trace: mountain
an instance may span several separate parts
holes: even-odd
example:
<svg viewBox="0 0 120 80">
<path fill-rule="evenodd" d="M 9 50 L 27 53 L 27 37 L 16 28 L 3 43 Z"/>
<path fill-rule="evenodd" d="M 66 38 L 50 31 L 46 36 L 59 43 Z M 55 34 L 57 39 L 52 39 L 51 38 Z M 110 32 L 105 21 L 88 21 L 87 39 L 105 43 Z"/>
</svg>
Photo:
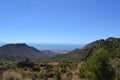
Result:
<svg viewBox="0 0 120 80">
<path fill-rule="evenodd" d="M 31 47 L 27 45 L 24 43 L 20 43 L 18 44 L 8 44 L 1 47 L 0 48 L 0 60 L 19 60 L 23 59 L 28 58 L 32 60 L 43 59 L 49 56 L 46 55 L 46 54 L 41 51 L 38 50 L 33 47 Z"/>
<path fill-rule="evenodd" d="M 120 50 L 120 38 L 119 38 L 109 37 L 111 38 L 97 40 L 88 44 L 84 47 L 81 49 L 77 49 L 73 50 L 66 54 L 58 55 L 53 56 L 52 59 L 60 61 L 58 60 L 67 60 L 65 59 L 71 60 L 75 60 L 73 59 L 80 61 L 85 61 L 86 60 L 95 53 L 98 49 L 103 48 L 105 48 L 105 50 L 109 51 L 109 52 L 113 50 L 114 48 Z"/>
</svg>

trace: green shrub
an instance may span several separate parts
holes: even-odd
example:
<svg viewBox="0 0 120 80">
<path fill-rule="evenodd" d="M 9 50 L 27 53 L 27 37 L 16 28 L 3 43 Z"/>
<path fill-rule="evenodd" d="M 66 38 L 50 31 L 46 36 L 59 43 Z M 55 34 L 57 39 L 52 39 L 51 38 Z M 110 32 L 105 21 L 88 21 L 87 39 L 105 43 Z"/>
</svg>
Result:
<svg viewBox="0 0 120 80">
<path fill-rule="evenodd" d="M 58 69 L 57 71 L 56 69 L 55 74 L 57 80 L 61 80 L 61 73 Z"/>
<path fill-rule="evenodd" d="M 92 55 L 94 56 L 92 56 L 85 62 L 80 70 L 79 76 L 82 78 L 85 78 L 95 80 L 113 80 L 113 79 L 115 76 L 115 71 L 113 67 L 110 63 L 110 60 L 109 53 L 108 53 L 103 49 L 102 48 L 98 50 Z"/>
<path fill-rule="evenodd" d="M 50 71 L 46 73 L 46 77 L 49 78 L 53 78 L 55 74 L 53 71 Z"/>
</svg>

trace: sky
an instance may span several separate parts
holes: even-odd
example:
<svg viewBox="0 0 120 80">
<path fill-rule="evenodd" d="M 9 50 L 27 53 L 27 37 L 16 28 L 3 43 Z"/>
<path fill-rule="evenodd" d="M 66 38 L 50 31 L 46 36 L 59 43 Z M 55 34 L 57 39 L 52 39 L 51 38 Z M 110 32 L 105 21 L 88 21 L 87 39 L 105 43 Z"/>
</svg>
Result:
<svg viewBox="0 0 120 80">
<path fill-rule="evenodd" d="M 120 37 L 120 0 L 0 0 L 0 42 L 23 43 L 21 42 L 30 43 L 45 43 L 66 44 L 85 44 L 93 41 L 99 39 L 105 39 L 109 37 Z"/>
</svg>

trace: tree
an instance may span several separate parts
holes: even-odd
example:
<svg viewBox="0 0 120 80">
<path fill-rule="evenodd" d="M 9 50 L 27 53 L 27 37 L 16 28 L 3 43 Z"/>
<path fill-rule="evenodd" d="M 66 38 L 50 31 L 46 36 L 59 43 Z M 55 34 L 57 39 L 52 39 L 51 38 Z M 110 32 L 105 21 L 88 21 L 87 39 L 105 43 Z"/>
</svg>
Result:
<svg viewBox="0 0 120 80">
<path fill-rule="evenodd" d="M 104 49 L 102 48 L 98 50 L 84 63 L 84 64 L 80 70 L 79 76 L 82 78 L 85 78 L 95 80 L 113 80 L 113 79 L 115 75 L 115 71 L 111 64 L 110 65 L 110 60 L 109 53 L 106 53 L 108 52 Z"/>
</svg>

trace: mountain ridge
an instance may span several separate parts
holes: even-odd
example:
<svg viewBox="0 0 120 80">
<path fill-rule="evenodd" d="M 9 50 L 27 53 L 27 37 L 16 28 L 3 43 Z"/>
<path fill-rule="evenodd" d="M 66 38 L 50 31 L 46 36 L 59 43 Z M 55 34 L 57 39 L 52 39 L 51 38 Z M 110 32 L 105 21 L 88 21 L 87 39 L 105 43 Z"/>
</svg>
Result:
<svg viewBox="0 0 120 80">
<path fill-rule="evenodd" d="M 110 51 L 113 49 L 109 47 L 114 47 L 113 46 L 112 43 L 113 44 L 120 44 L 120 38 L 119 38 L 110 37 L 106 39 L 102 39 L 94 41 L 88 44 L 84 47 L 81 49 L 78 48 L 78 49 L 73 50 L 66 54 L 58 55 L 53 56 L 52 59 L 60 61 L 59 60 L 59 59 L 64 60 L 65 58 L 70 60 L 73 59 L 78 59 L 80 61 L 84 61 L 89 57 L 96 51 L 100 48 L 104 47 L 105 49 L 106 47 L 106 50 Z M 120 47 L 118 46 L 117 46 L 118 48 Z M 112 45 L 112 46 L 109 46 L 111 45 Z"/>
<path fill-rule="evenodd" d="M 15 44 L 10 44 L 4 45 L 0 47 L 0 56 L 2 60 L 10 60 L 8 59 L 13 60 L 19 60 L 27 58 L 31 59 L 35 59 L 35 60 L 39 59 L 43 59 L 47 57 L 47 55 L 41 51 L 36 49 L 36 48 L 28 46 L 27 44 L 23 43 L 19 43 Z"/>
</svg>

